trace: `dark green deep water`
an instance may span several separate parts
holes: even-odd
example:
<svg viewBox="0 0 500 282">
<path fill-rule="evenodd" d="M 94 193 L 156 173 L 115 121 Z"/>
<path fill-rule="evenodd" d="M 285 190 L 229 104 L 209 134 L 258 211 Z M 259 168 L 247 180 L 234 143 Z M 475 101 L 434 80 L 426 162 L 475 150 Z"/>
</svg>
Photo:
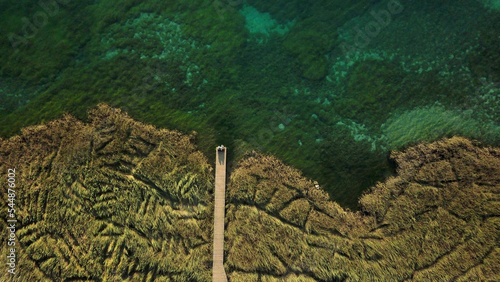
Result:
<svg viewBox="0 0 500 282">
<path fill-rule="evenodd" d="M 413 1 L 405 0 L 256 1 L 195 0 L 191 1 L 73 1 L 69 0 L 13 1 L 0 0 L 0 133 L 4 138 L 18 133 L 21 127 L 45 122 L 69 112 L 85 120 L 87 110 L 102 101 L 121 108 L 137 120 L 185 132 L 198 131 L 197 145 L 211 158 L 214 147 L 222 143 L 230 148 L 230 161 L 234 164 L 244 151 L 253 149 L 276 155 L 286 163 L 303 171 L 306 176 L 318 181 L 341 205 L 355 209 L 361 193 L 375 183 L 394 173 L 389 157 L 390 151 L 423 141 L 431 141 L 447 136 L 460 135 L 476 139 L 486 144 L 500 145 L 500 1 L 467 0 L 461 1 L 438 0 Z"/>
</svg>

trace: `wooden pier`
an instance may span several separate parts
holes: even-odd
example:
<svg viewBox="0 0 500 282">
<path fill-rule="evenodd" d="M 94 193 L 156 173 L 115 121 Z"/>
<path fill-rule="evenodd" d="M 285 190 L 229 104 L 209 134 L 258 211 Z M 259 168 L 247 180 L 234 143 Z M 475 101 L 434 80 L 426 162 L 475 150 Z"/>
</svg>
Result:
<svg viewBox="0 0 500 282">
<path fill-rule="evenodd" d="M 224 228 L 225 206 L 226 171 L 226 158 L 227 148 L 219 146 L 216 150 L 215 188 L 214 222 L 213 257 L 213 282 L 227 281 L 226 274 L 224 268 Z"/>
</svg>

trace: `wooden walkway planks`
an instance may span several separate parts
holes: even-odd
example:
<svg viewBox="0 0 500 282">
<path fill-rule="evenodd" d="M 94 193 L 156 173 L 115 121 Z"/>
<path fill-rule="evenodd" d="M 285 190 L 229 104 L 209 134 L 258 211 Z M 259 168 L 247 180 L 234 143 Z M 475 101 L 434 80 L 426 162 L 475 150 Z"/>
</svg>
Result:
<svg viewBox="0 0 500 282">
<path fill-rule="evenodd" d="M 225 205 L 226 170 L 226 149 L 228 148 L 223 147 L 222 150 L 216 149 L 216 158 L 215 181 L 215 194 L 214 217 L 214 230 L 213 253 L 213 282 L 227 281 L 227 279 L 223 264 L 224 260 L 224 227 Z"/>
</svg>

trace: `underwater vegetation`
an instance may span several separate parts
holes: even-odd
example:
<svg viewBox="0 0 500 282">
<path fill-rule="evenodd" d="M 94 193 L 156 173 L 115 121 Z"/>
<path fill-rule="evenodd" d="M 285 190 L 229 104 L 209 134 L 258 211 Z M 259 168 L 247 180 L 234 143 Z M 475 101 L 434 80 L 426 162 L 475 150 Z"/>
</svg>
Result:
<svg viewBox="0 0 500 282">
<path fill-rule="evenodd" d="M 221 0 L 163 1 L 158 0 L 0 1 L 0 170 L 16 169 L 17 275 L 26 281 L 67 280 L 211 281 L 213 208 L 213 148 L 221 143 L 229 148 L 229 176 L 226 194 L 225 269 L 230 281 L 358 281 L 372 280 L 463 281 L 499 281 L 500 191 L 500 18 L 499 0 L 380 1 L 356 0 L 229 1 Z M 7 229 L 7 201 L 0 202 L 1 229 Z M 11 253 L 4 235 L 0 239 L 2 256 Z M 5 270 L 0 275 L 1 281 L 11 278 Z M 0 174 L 0 181 L 7 183 L 7 174 Z M 3 196 L 11 194 L 3 184 Z"/>
<path fill-rule="evenodd" d="M 488 143 L 497 145 L 500 141 L 500 127 L 493 122 L 486 124 L 482 123 L 471 117 L 471 111 L 467 112 L 458 112 L 445 109 L 443 106 L 436 105 L 430 107 L 418 108 L 400 115 L 393 119 L 389 119 L 387 123 L 383 126 L 384 133 L 387 138 L 389 148 L 400 148 L 408 144 L 421 142 L 427 140 L 435 140 L 443 136 L 453 136 L 458 135 L 483 140 Z"/>
<path fill-rule="evenodd" d="M 400 1 L 401 12 L 391 14 L 390 19 L 361 46 L 355 42 L 366 28 L 380 23 L 375 15 L 383 15 L 393 1 L 245 1 L 137 1 L 44 1 L 44 5 L 23 0 L 13 2 L 1 1 L 0 22 L 0 49 L 0 135 L 6 138 L 18 134 L 24 126 L 46 123 L 69 113 L 84 121 L 88 110 L 102 102 L 121 109 L 137 120 L 160 127 L 178 130 L 186 134 L 196 131 L 196 143 L 212 162 L 213 144 L 224 144 L 239 152 L 254 150 L 272 154 L 316 180 L 343 206 L 355 209 L 362 191 L 394 171 L 387 157 L 390 150 L 458 134 L 492 145 L 497 145 L 500 110 L 498 33 L 500 18 L 493 1 L 464 0 L 457 4 L 450 1 Z M 341 47 L 346 45 L 357 47 L 348 57 Z M 229 161 L 234 167 L 239 159 L 230 153 Z"/>
<path fill-rule="evenodd" d="M 225 267 L 230 281 L 422 280 L 495 281 L 500 279 L 498 271 L 500 223 L 498 212 L 500 208 L 500 149 L 484 146 L 463 138 L 455 137 L 431 143 L 424 143 L 390 154 L 397 167 L 397 174 L 375 185 L 360 198 L 361 211 L 351 212 L 330 199 L 328 192 L 298 171 L 272 156 L 254 152 L 246 153 L 230 172 L 226 196 Z M 16 194 L 17 243 L 17 275 L 25 281 L 52 280 L 105 280 L 211 281 L 214 168 L 194 144 L 194 136 L 138 122 L 120 110 L 101 104 L 89 111 L 86 123 L 69 115 L 40 125 L 23 128 L 21 134 L 0 141 L 0 169 L 16 168 L 16 183 L 21 187 Z M 2 255 L 8 255 L 7 236 L 0 237 Z M 0 203 L 0 216 L 7 218 L 7 202 Z M 10 273 L 2 272 L 0 280 L 9 279 Z M 1 174 L 0 181 L 7 184 L 7 174 Z M 7 229 L 7 222 L 0 221 L 1 229 Z M 7 185 L 1 191 L 7 195 Z"/>
</svg>

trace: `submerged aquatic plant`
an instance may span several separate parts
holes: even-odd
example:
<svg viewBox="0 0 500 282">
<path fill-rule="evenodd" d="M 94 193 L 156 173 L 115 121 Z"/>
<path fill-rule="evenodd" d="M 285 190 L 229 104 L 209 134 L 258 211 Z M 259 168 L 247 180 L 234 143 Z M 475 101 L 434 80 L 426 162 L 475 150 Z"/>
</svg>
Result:
<svg viewBox="0 0 500 282">
<path fill-rule="evenodd" d="M 430 106 L 422 107 L 407 111 L 399 115 L 396 115 L 388 119 L 386 123 L 382 125 L 383 134 L 387 137 L 387 141 L 390 149 L 397 149 L 403 146 L 424 141 L 433 141 L 446 136 L 452 136 L 457 135 L 469 137 L 490 143 L 497 143 L 500 138 L 500 126 L 493 122 L 482 122 L 473 118 L 471 109 L 467 111 L 451 110 L 446 108 L 438 104 Z"/>
</svg>

